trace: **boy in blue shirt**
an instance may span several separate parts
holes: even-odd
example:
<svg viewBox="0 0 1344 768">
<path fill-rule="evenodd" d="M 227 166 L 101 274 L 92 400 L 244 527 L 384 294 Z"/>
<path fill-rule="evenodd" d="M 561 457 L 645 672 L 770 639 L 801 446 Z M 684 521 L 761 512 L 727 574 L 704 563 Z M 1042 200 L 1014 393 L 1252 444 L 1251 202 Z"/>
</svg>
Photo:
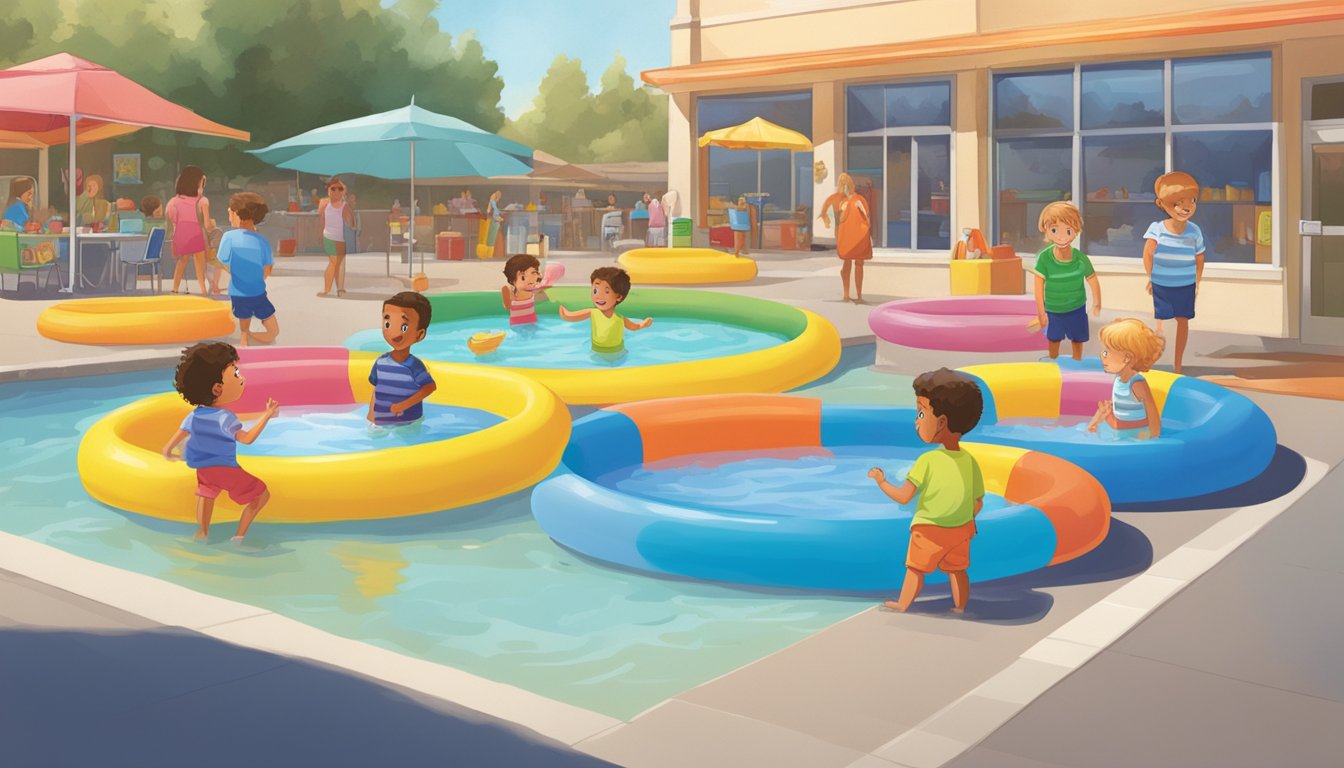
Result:
<svg viewBox="0 0 1344 768">
<path fill-rule="evenodd" d="M 1154 300 L 1154 313 L 1160 332 L 1162 320 L 1175 318 L 1177 326 L 1173 372 L 1180 373 L 1188 335 L 1189 320 L 1195 317 L 1195 302 L 1204 264 L 1205 244 L 1200 228 L 1190 220 L 1196 210 L 1199 193 L 1198 183 L 1187 173 L 1173 171 L 1158 178 L 1155 183 L 1156 205 L 1170 217 L 1166 220 L 1153 223 L 1144 234 L 1143 265 L 1149 277 L 1147 288 Z"/>
<path fill-rule="evenodd" d="M 436 390 L 436 384 L 422 362 L 409 352 L 413 344 L 425 338 L 431 315 L 431 305 L 425 297 L 416 291 L 400 292 L 383 303 L 383 337 L 393 349 L 376 359 L 368 380 L 375 386 L 366 419 L 378 425 L 393 425 L 410 423 L 422 418 L 422 401 Z"/>
<path fill-rule="evenodd" d="M 247 347 L 251 341 L 271 344 L 278 335 L 279 330 L 274 307 L 267 297 L 265 281 L 271 274 L 274 262 L 269 241 L 256 231 L 256 227 L 269 211 L 263 199 L 255 193 L 244 192 L 233 195 L 229 201 L 228 212 L 231 225 L 236 228 L 223 235 L 217 253 L 217 259 L 230 276 L 228 291 L 232 305 L 233 315 L 239 320 L 240 346 Z M 258 332 L 249 330 L 252 317 L 259 319 L 265 330 Z"/>
<path fill-rule="evenodd" d="M 226 491 L 232 500 L 243 508 L 234 542 L 241 542 L 254 518 L 270 499 L 266 484 L 239 466 L 236 455 L 236 443 L 252 444 L 261 433 L 268 422 L 278 411 L 278 403 L 270 398 L 261 417 L 250 429 L 244 430 L 237 415 L 221 407 L 241 399 L 246 382 L 237 366 L 239 355 L 233 346 L 222 342 L 197 343 L 183 352 L 175 377 L 175 387 L 185 401 L 196 406 L 162 450 L 163 457 L 171 462 L 183 458 L 197 473 L 197 519 L 200 527 L 194 538 L 198 540 L 207 540 L 214 503 L 220 493 Z M 186 444 L 182 457 L 172 452 L 185 439 Z"/>
</svg>

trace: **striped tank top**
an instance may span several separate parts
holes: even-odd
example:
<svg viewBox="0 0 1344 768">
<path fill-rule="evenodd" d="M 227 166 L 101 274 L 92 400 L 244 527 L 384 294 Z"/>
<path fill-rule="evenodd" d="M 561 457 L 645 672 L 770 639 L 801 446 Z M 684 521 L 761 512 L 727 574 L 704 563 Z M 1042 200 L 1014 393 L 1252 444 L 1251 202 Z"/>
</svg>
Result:
<svg viewBox="0 0 1344 768">
<path fill-rule="evenodd" d="M 509 307 L 509 321 L 510 325 L 528 324 L 537 322 L 538 318 L 535 308 L 535 293 L 525 293 L 526 299 L 518 299 L 519 292 L 515 291 Z"/>
<path fill-rule="evenodd" d="M 1141 422 L 1146 425 L 1147 415 L 1143 404 L 1132 392 L 1134 383 L 1144 381 L 1142 374 L 1136 373 L 1127 383 L 1118 376 L 1114 379 L 1112 391 L 1112 402 L 1115 419 L 1128 429 L 1139 425 L 1131 422 Z"/>
</svg>

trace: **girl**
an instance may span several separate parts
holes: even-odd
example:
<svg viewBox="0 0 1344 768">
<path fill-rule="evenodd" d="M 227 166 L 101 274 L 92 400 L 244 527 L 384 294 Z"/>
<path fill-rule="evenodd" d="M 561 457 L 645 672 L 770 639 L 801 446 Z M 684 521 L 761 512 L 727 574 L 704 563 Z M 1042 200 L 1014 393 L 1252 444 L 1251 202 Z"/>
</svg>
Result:
<svg viewBox="0 0 1344 768">
<path fill-rule="evenodd" d="M 319 219 L 322 223 L 323 243 L 324 249 L 330 261 L 324 272 L 323 290 L 315 295 L 325 297 L 329 295 L 334 281 L 336 285 L 338 298 L 346 295 L 344 261 L 347 254 L 346 227 L 354 229 L 354 213 L 345 198 L 346 188 L 339 176 L 332 176 L 327 185 L 328 197 L 319 201 L 318 208 Z"/>
<path fill-rule="evenodd" d="M 498 255 L 502 245 L 498 236 L 501 224 L 505 220 L 499 204 L 502 197 L 502 191 L 497 190 L 488 197 L 487 211 L 488 215 L 487 245 L 492 254 Z"/>
<path fill-rule="evenodd" d="M 748 237 L 751 231 L 751 224 L 750 211 L 745 197 L 739 197 L 736 204 L 729 212 L 729 221 L 734 240 L 734 256 L 748 255 Z"/>
<path fill-rule="evenodd" d="M 858 194 L 852 177 L 847 173 L 841 173 L 837 179 L 837 189 L 821 206 L 820 218 L 827 228 L 831 226 L 829 213 L 833 208 L 836 213 L 836 239 L 838 255 L 842 261 L 841 274 L 844 301 L 850 301 L 850 281 L 851 267 L 854 271 L 855 303 L 862 304 L 864 262 L 872 258 L 871 219 L 867 203 L 863 196 Z"/>
<path fill-rule="evenodd" d="M 1096 432 L 1098 424 L 1103 420 L 1122 437 L 1157 438 L 1161 432 L 1161 419 L 1152 391 L 1143 376 L 1161 356 L 1166 341 L 1136 318 L 1123 318 L 1105 325 L 1100 332 L 1103 349 L 1101 357 L 1104 370 L 1116 375 L 1112 390 L 1112 400 L 1099 401 L 1096 413 L 1088 425 L 1088 432 Z"/>
<path fill-rule="evenodd" d="M 545 293 L 539 289 L 543 279 L 540 270 L 540 261 L 530 254 L 516 254 L 509 258 L 503 269 L 508 284 L 501 288 L 502 305 L 509 311 L 509 325 L 535 325 L 538 320 L 535 305 L 537 298 L 545 298 Z"/>
<path fill-rule="evenodd" d="M 203 195 L 206 177 L 202 169 L 192 164 L 183 168 L 176 181 L 175 195 L 166 205 L 165 214 L 169 228 L 168 236 L 172 241 L 172 255 L 175 262 L 172 289 L 172 293 L 177 294 L 185 273 L 188 260 L 193 261 L 202 296 L 207 295 L 206 278 L 206 231 L 215 229 L 215 221 L 210 218 L 208 201 Z M 216 276 L 214 291 L 218 292 Z"/>
<path fill-rule="evenodd" d="M 20 177 L 12 180 L 10 186 L 9 205 L 3 215 L 2 220 L 11 224 L 19 231 L 23 231 L 31 217 L 32 203 L 34 195 L 34 185 L 32 179 L 25 177 Z"/>
</svg>

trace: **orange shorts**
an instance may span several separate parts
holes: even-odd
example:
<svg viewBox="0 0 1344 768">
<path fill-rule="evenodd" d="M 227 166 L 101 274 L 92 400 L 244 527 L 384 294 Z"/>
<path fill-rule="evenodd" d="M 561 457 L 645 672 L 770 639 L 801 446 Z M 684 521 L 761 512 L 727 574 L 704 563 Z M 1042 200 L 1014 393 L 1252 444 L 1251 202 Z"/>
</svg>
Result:
<svg viewBox="0 0 1344 768">
<path fill-rule="evenodd" d="M 922 524 L 912 526 L 906 564 L 908 568 L 924 574 L 932 573 L 936 569 L 948 573 L 965 571 L 970 563 L 970 540 L 976 534 L 975 522 L 971 521 L 961 526 L 951 528 Z"/>
</svg>

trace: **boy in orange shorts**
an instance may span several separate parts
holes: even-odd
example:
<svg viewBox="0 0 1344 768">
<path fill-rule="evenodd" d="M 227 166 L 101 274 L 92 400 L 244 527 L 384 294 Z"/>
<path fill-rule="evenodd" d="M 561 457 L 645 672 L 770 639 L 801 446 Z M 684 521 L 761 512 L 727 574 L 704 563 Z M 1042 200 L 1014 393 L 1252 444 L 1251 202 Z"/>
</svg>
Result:
<svg viewBox="0 0 1344 768">
<path fill-rule="evenodd" d="M 969 594 L 969 583 L 966 571 L 970 563 L 970 542 L 976 531 L 974 519 L 983 506 L 984 486 L 982 473 L 975 459 L 959 446 L 962 436 L 977 425 L 983 410 L 983 398 L 977 385 L 966 376 L 944 368 L 918 376 L 914 382 L 917 406 L 914 429 L 925 443 L 939 443 L 943 446 L 919 456 L 900 487 L 889 484 L 882 469 L 874 468 L 868 473 L 886 495 L 902 505 L 919 496 L 912 524 L 906 563 L 907 570 L 898 601 L 885 601 L 884 606 L 904 613 L 919 595 L 925 576 L 937 569 L 949 574 L 955 613 L 964 613 Z"/>
</svg>

